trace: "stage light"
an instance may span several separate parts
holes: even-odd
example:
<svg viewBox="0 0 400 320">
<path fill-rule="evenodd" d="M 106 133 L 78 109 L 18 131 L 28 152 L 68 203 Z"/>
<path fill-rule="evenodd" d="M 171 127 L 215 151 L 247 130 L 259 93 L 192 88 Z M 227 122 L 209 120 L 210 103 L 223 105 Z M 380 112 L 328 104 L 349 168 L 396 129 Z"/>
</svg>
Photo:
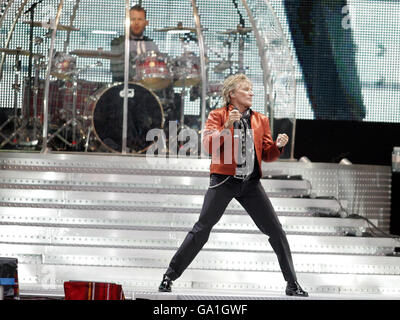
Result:
<svg viewBox="0 0 400 320">
<path fill-rule="evenodd" d="M 311 163 L 311 161 L 308 157 L 304 156 L 303 156 L 297 161 L 300 162 L 307 163 Z"/>
<path fill-rule="evenodd" d="M 392 171 L 395 172 L 400 172 L 400 147 L 395 147 L 393 148 L 392 157 Z"/>
<path fill-rule="evenodd" d="M 352 165 L 352 162 L 346 158 L 343 158 L 339 163 L 339 164 L 344 165 Z"/>
</svg>

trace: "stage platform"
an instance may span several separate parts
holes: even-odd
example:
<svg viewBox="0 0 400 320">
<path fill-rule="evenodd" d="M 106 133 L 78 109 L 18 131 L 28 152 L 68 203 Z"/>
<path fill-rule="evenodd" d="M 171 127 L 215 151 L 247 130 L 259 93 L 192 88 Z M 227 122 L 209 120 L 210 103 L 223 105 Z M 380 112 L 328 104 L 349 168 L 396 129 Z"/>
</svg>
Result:
<svg viewBox="0 0 400 320">
<path fill-rule="evenodd" d="M 285 283 L 275 256 L 265 235 L 261 234 L 236 200 L 231 201 L 226 212 L 211 234 L 209 241 L 184 274 L 174 284 L 172 294 L 161 294 L 156 291 L 170 259 L 198 217 L 209 180 L 209 159 L 179 158 L 149 158 L 129 155 L 78 153 L 50 153 L 0 152 L 0 256 L 18 258 L 19 283 L 21 296 L 63 298 L 63 281 L 77 280 L 121 283 L 127 299 L 178 300 L 191 299 L 296 299 L 284 295 Z M 387 234 L 390 224 L 391 168 L 385 166 L 347 165 L 290 161 L 278 161 L 271 163 L 263 163 L 263 185 L 288 236 L 299 281 L 313 299 L 400 299 L 400 258 L 397 254 L 399 240 L 379 232 L 371 223 Z"/>
<path fill-rule="evenodd" d="M 190 289 L 188 290 L 175 290 L 170 293 L 160 293 L 156 290 L 140 291 L 136 291 L 125 293 L 125 300 L 151 300 L 154 304 L 158 301 L 211 301 L 222 302 L 227 300 L 234 301 L 239 301 L 246 300 L 250 301 L 265 300 L 292 301 L 307 301 L 340 300 L 362 300 L 385 301 L 390 300 L 394 301 L 400 300 L 400 295 L 361 293 L 317 293 L 319 292 L 310 293 L 309 297 L 299 297 L 287 296 L 284 292 L 261 290 L 200 290 Z M 45 295 L 37 295 L 36 291 L 24 290 L 22 299 L 30 300 L 35 299 L 39 299 L 64 300 L 64 291 L 49 292 Z"/>
</svg>

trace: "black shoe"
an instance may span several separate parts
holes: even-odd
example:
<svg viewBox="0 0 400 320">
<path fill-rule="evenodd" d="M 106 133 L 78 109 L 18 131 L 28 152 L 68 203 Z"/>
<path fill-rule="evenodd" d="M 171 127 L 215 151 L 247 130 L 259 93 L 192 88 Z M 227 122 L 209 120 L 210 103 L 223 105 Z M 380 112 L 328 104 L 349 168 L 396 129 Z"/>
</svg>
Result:
<svg viewBox="0 0 400 320">
<path fill-rule="evenodd" d="M 286 295 L 291 296 L 297 296 L 304 297 L 308 297 L 308 293 L 301 288 L 297 281 L 290 283 L 288 282 L 286 289 Z"/>
<path fill-rule="evenodd" d="M 172 281 L 166 274 L 165 276 L 164 274 L 163 279 L 159 287 L 159 292 L 171 292 L 171 289 Z"/>
</svg>

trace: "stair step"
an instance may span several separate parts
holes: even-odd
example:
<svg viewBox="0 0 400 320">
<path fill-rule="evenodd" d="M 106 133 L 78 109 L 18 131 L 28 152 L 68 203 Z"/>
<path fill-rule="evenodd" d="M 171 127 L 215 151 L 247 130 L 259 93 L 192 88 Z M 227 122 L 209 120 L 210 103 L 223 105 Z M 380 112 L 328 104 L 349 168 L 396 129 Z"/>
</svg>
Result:
<svg viewBox="0 0 400 320">
<path fill-rule="evenodd" d="M 49 295 L 54 294 L 63 295 L 63 282 L 73 280 L 120 283 L 127 297 L 134 296 L 136 292 L 142 292 L 157 293 L 157 289 L 166 268 L 141 268 L 81 266 L 78 268 L 73 265 L 39 265 L 19 264 L 19 273 L 20 290 L 22 295 L 26 292 Z M 190 291 L 195 294 L 202 290 L 229 290 L 238 294 L 242 291 L 260 292 L 260 291 L 284 293 L 286 283 L 283 278 L 281 272 L 262 271 L 199 270 L 188 268 L 180 278 L 173 283 L 173 294 Z M 349 274 L 327 273 L 311 273 L 297 272 L 298 281 L 304 289 L 310 293 L 371 294 L 383 294 L 400 296 L 400 276 L 394 275 Z"/>
<path fill-rule="evenodd" d="M 90 174 L 88 173 L 49 173 L 26 171 L 21 178 L 21 171 L 11 170 L 3 171 L 0 181 L 0 188 L 5 189 L 28 189 L 85 191 L 88 192 L 112 192 L 129 193 L 135 190 L 136 192 L 174 194 L 195 194 L 204 195 L 209 185 L 209 177 L 175 176 L 139 175 Z M 290 180 L 262 179 L 261 182 L 267 193 L 271 194 L 285 196 L 303 196 L 309 193 L 311 187 L 309 181 L 299 180 Z"/>
<path fill-rule="evenodd" d="M 0 243 L 63 246 L 78 246 L 120 248 L 171 249 L 177 249 L 183 241 L 187 233 L 182 231 L 136 230 L 61 228 L 26 226 L 14 226 L 0 225 Z M 345 237 L 339 236 L 305 235 L 292 235 L 287 235 L 292 252 L 325 253 L 380 255 L 393 253 L 399 242 L 391 238 Z M 221 232 L 216 231 L 211 233 L 208 241 L 204 249 L 213 250 L 227 250 L 228 247 L 232 252 L 253 251 L 272 251 L 266 236 L 260 233 L 248 234 Z"/>
<path fill-rule="evenodd" d="M 31 190 L 28 192 L 25 190 L 10 190 L 2 189 L 0 192 L 0 206 L 7 206 L 52 208 L 79 209 L 106 210 L 144 210 L 155 209 L 159 210 L 168 209 L 200 210 L 204 199 L 204 195 L 192 195 L 158 194 L 156 198 L 153 194 L 141 193 L 131 193 L 127 194 L 110 192 L 95 192 L 67 191 Z M 271 197 L 270 200 L 276 211 L 298 213 L 311 212 L 320 212 L 328 214 L 337 213 L 342 207 L 346 207 L 346 202 L 339 203 L 336 199 L 312 199 L 290 198 L 281 198 Z M 228 210 L 244 210 L 235 198 L 233 199 L 227 207 Z"/>
<path fill-rule="evenodd" d="M 130 212 L 83 210 L 53 209 L 20 207 L 22 208 L 5 208 L 0 207 L 0 224 L 15 225 L 46 226 L 78 228 L 110 228 L 119 229 L 142 230 L 151 229 L 155 230 L 184 231 L 189 231 L 198 219 L 198 213 L 162 212 L 142 212 L 136 211 Z M 369 226 L 365 220 L 361 219 L 328 218 L 316 217 L 307 217 L 281 216 L 279 219 L 284 229 L 288 233 L 300 233 L 343 234 L 347 232 L 351 232 L 358 235 L 367 230 Z M 260 232 L 248 214 L 243 211 L 241 212 L 224 214 L 213 230 L 248 233 Z M 376 223 L 373 219 L 371 222 Z"/>
<path fill-rule="evenodd" d="M 25 245 L 0 245 L 0 256 L 11 256 L 18 259 L 18 263 L 29 264 L 68 265 L 80 266 L 162 268 L 167 267 L 176 250 L 168 249 L 169 250 L 151 249 L 146 250 L 122 248 L 110 250 L 106 248 L 70 247 L 55 247 L 35 246 L 30 248 Z M 293 260 L 296 272 L 355 274 L 375 274 L 400 275 L 400 257 L 386 256 L 370 256 L 337 254 L 293 253 Z M 202 250 L 189 267 L 193 269 L 239 271 L 281 271 L 274 252 L 245 252 L 235 255 L 230 251 L 216 251 Z"/>
</svg>

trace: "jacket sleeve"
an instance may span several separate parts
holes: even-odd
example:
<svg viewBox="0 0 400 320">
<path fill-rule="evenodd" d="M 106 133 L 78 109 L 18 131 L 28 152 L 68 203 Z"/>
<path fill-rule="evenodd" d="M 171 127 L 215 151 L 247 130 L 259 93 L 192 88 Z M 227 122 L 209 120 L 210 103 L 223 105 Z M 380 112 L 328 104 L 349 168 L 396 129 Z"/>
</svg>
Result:
<svg viewBox="0 0 400 320">
<path fill-rule="evenodd" d="M 217 148 L 219 148 L 223 145 L 225 137 L 232 137 L 233 129 L 229 130 L 224 128 L 225 122 L 223 118 L 223 113 L 212 110 L 210 113 L 204 127 L 202 139 L 202 143 L 205 151 L 209 154 L 211 154 L 213 149 L 212 145 L 216 143 L 218 144 Z"/>
<path fill-rule="evenodd" d="M 269 119 L 265 117 L 263 122 L 264 132 L 262 140 L 262 160 L 266 162 L 271 162 L 277 160 L 281 154 L 284 148 L 280 149 L 279 149 L 276 144 L 273 140 L 272 137 L 269 123 Z"/>
</svg>

